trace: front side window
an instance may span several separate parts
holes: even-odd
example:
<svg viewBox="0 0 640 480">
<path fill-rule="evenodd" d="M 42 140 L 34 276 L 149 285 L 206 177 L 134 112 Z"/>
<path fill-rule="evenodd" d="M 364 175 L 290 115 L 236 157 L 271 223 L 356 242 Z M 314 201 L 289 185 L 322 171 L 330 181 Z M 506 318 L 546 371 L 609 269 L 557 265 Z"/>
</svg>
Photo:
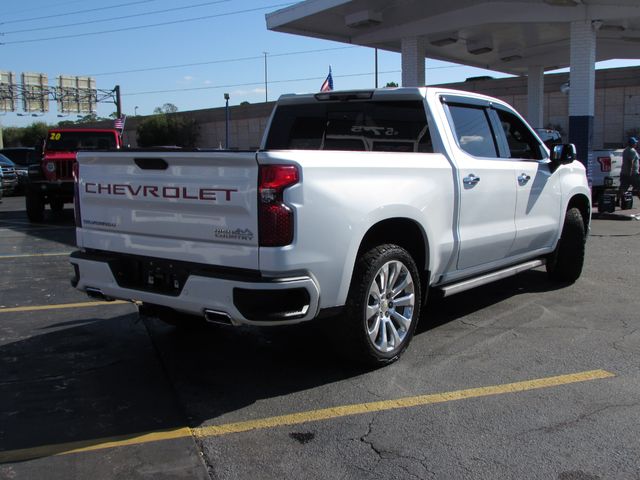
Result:
<svg viewBox="0 0 640 480">
<path fill-rule="evenodd" d="M 272 121 L 266 146 L 268 150 L 283 149 L 370 151 L 403 152 L 434 152 L 424 107 L 422 101 L 355 102 L 319 102 L 315 104 L 293 105 L 283 105 L 278 108 Z"/>
<path fill-rule="evenodd" d="M 462 105 L 449 105 L 449 109 L 453 123 L 454 129 L 459 146 L 466 152 L 477 157 L 497 157 L 497 150 L 486 109 L 482 107 Z"/>
<path fill-rule="evenodd" d="M 504 132 L 509 149 L 509 158 L 518 159 L 526 159 L 541 160 L 546 156 L 543 152 L 542 147 L 526 125 L 514 114 L 505 110 L 497 109 L 496 111 Z"/>
</svg>

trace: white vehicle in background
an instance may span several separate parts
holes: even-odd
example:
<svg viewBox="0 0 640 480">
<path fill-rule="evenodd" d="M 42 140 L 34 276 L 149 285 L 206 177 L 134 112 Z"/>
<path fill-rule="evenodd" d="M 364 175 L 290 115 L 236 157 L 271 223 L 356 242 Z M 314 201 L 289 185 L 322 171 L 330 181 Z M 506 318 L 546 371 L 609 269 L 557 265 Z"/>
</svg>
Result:
<svg viewBox="0 0 640 480">
<path fill-rule="evenodd" d="M 583 165 L 576 161 L 573 145 L 555 145 L 552 155 L 518 113 L 502 101 L 485 96 L 437 88 L 400 88 L 284 96 L 277 102 L 259 152 L 135 150 L 79 153 L 76 177 L 77 251 L 71 255 L 77 288 L 99 298 L 142 301 L 141 311 L 177 325 L 196 318 L 233 325 L 277 325 L 304 322 L 327 316 L 337 316 L 342 324 L 335 333 L 350 338 L 353 353 L 361 360 L 378 365 L 394 362 L 409 345 L 429 290 L 450 295 L 546 264 L 551 279 L 570 283 L 580 277 L 591 213 L 590 193 Z"/>
<path fill-rule="evenodd" d="M 611 188 L 618 189 L 620 185 L 620 175 L 622 163 L 622 155 L 623 149 L 605 149 L 593 151 L 591 175 L 592 189 L 593 194 L 592 198 L 596 202 L 605 189 Z"/>
</svg>

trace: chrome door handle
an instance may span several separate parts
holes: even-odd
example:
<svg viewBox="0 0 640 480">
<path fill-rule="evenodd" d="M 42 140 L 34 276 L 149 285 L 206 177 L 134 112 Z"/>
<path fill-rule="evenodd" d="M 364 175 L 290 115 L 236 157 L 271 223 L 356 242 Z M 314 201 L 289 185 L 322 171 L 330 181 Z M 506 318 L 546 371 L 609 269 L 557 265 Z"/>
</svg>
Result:
<svg viewBox="0 0 640 480">
<path fill-rule="evenodd" d="M 463 178 L 463 181 L 464 185 L 469 186 L 473 186 L 480 182 L 480 177 L 475 176 L 474 174 L 471 174 L 466 177 Z"/>
<path fill-rule="evenodd" d="M 520 184 L 525 184 L 531 179 L 530 175 L 523 173 L 517 178 Z"/>
</svg>

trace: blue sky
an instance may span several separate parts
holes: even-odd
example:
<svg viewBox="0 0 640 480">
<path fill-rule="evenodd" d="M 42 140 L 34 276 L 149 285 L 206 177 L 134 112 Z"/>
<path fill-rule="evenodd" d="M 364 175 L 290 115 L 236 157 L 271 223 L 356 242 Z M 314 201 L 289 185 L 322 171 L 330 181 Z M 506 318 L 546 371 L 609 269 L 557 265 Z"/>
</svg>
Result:
<svg viewBox="0 0 640 480">
<path fill-rule="evenodd" d="M 275 100 L 282 93 L 317 91 L 332 66 L 335 89 L 369 88 L 374 86 L 374 52 L 370 49 L 267 31 L 265 14 L 291 4 L 275 0 L 182 0 L 62 0 L 54 3 L 49 0 L 3 0 L 3 10 L 0 19 L 0 70 L 16 72 L 40 72 L 48 74 L 50 86 L 55 84 L 57 75 L 88 75 L 96 77 L 98 89 L 111 89 L 117 84 L 121 85 L 123 112 L 128 115 L 146 115 L 165 103 L 173 103 L 182 111 L 223 106 L 225 92 L 230 94 L 230 106 L 244 101 L 257 103 L 265 100 L 264 71 L 264 52 L 268 52 L 268 100 Z M 427 59 L 427 84 L 435 84 L 461 81 L 470 76 L 482 75 L 505 76 L 498 73 Z M 379 56 L 379 82 L 400 81 L 400 54 L 380 51 Z M 50 114 L 37 118 L 18 116 L 15 112 L 0 116 L 3 126 L 23 126 L 35 121 L 58 122 L 56 106 L 52 102 Z M 602 62 L 598 67 L 637 65 L 637 61 Z M 104 117 L 116 109 L 110 104 L 100 104 L 98 114 Z"/>
</svg>

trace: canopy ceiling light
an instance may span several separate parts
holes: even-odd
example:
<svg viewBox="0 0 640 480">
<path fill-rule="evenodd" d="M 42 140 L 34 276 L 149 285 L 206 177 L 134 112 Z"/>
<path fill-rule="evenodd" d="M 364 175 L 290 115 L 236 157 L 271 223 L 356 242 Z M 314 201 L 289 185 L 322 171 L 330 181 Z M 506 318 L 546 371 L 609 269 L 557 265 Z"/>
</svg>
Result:
<svg viewBox="0 0 640 480">
<path fill-rule="evenodd" d="M 483 38 L 481 39 L 467 40 L 467 50 L 470 54 L 475 55 L 479 55 L 487 53 L 493 51 L 493 46 L 491 38 Z"/>
<path fill-rule="evenodd" d="M 612 24 L 604 23 L 604 24 L 600 26 L 600 31 L 622 31 L 626 30 L 626 26 L 622 24 Z"/>
<path fill-rule="evenodd" d="M 429 41 L 432 45 L 440 47 L 449 45 L 454 44 L 458 42 L 458 38 L 451 35 L 452 36 L 443 37 L 431 40 Z"/>
<path fill-rule="evenodd" d="M 523 59 L 522 55 L 516 54 L 512 55 L 506 56 L 505 57 L 501 57 L 501 61 L 506 62 L 510 62 Z"/>
<path fill-rule="evenodd" d="M 369 10 L 364 10 L 362 11 L 356 12 L 345 16 L 345 25 L 351 28 L 365 28 L 374 26 L 379 25 L 382 21 L 382 13 Z"/>
<path fill-rule="evenodd" d="M 565 6 L 567 7 L 576 6 L 582 3 L 580 0 L 544 0 L 544 3 L 554 6 Z"/>
</svg>

